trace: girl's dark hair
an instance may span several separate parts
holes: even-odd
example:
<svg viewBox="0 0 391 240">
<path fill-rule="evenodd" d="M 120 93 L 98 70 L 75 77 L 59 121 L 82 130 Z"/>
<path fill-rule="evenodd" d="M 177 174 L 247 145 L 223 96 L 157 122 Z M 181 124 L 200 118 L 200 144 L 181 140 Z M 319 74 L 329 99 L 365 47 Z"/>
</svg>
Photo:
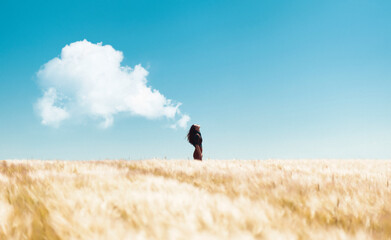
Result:
<svg viewBox="0 0 391 240">
<path fill-rule="evenodd" d="M 195 144 L 194 141 L 194 137 L 196 134 L 197 133 L 196 128 L 197 127 L 196 124 L 193 124 L 190 128 L 190 129 L 187 135 L 187 140 L 188 140 L 190 144 L 194 145 Z"/>
</svg>

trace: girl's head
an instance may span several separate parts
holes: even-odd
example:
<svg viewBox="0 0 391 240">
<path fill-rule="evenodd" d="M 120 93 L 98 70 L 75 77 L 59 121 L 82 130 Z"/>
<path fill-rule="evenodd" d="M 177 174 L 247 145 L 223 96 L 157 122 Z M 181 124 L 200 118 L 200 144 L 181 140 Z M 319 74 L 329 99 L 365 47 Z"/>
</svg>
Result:
<svg viewBox="0 0 391 240">
<path fill-rule="evenodd" d="M 192 128 L 193 126 L 196 131 L 200 131 L 200 125 L 196 124 L 194 124 L 193 123 Z"/>
<path fill-rule="evenodd" d="M 187 135 L 187 138 L 190 143 L 194 145 L 194 143 L 192 142 L 194 138 L 194 135 L 198 132 L 200 131 L 200 125 L 196 124 L 193 124 L 190 128 L 190 129 Z"/>
</svg>

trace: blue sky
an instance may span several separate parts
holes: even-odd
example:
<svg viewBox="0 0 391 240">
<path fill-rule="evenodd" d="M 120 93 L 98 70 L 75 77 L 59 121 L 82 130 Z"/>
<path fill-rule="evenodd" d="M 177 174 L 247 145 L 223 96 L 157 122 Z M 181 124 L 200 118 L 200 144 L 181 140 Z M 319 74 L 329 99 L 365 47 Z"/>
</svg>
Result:
<svg viewBox="0 0 391 240">
<path fill-rule="evenodd" d="M 224 159 L 313 158 L 391 158 L 391 130 L 391 4 L 387 1 L 179 1 L 1 1 L 0 6 L 0 159 L 27 158 L 49 159 L 162 158 L 191 158 L 193 149 L 185 140 L 186 130 L 169 128 L 170 121 L 164 117 L 152 120 L 128 114 L 116 114 L 113 126 L 103 129 L 92 119 L 62 124 L 57 128 L 41 124 L 41 119 L 34 106 L 45 90 L 39 84 L 37 73 L 45 63 L 60 55 L 65 45 L 85 39 L 94 44 L 100 42 L 122 52 L 124 57 L 121 65 L 133 67 L 139 64 L 149 71 L 148 84 L 166 97 L 182 103 L 180 110 L 191 117 L 190 123 L 200 123 L 204 141 L 204 157 Z"/>
</svg>

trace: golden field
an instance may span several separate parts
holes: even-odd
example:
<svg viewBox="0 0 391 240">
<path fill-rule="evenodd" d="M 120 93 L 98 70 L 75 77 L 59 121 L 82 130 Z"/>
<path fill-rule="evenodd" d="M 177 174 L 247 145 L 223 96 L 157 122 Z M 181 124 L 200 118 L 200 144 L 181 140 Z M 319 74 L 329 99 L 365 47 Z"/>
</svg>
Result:
<svg viewBox="0 0 391 240">
<path fill-rule="evenodd" d="M 0 239 L 188 239 L 391 239 L 391 161 L 379 160 L 268 160 L 264 161 L 242 160 L 212 160 L 200 162 L 191 160 L 150 160 L 134 161 L 116 160 L 94 161 L 71 161 L 5 160 L 0 162 Z"/>
</svg>

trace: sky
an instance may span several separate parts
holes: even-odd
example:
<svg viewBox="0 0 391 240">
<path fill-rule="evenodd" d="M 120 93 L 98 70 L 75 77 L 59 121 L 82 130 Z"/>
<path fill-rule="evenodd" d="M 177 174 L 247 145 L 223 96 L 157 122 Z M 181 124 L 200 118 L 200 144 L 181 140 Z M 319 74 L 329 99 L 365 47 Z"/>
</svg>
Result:
<svg viewBox="0 0 391 240">
<path fill-rule="evenodd" d="M 387 1 L 350 0 L 312 1 L 212 1 L 69 1 L 14 1 L 2 0 L 0 7 L 0 159 L 61 159 L 68 160 L 173 158 L 192 159 L 193 147 L 184 139 L 191 124 L 200 124 L 203 138 L 204 159 L 244 159 L 363 158 L 378 159 L 391 158 L 391 3 Z"/>
</svg>

